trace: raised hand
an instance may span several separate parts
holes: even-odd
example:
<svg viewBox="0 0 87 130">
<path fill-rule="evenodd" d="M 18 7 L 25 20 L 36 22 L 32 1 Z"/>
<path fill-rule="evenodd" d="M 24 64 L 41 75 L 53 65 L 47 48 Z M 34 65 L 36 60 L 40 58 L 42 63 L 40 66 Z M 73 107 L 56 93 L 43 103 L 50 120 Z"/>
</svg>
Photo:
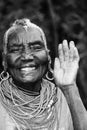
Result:
<svg viewBox="0 0 87 130">
<path fill-rule="evenodd" d="M 70 41 L 69 44 L 69 46 L 67 40 L 63 40 L 63 43 L 61 44 L 59 44 L 58 48 L 59 58 L 55 58 L 54 69 L 54 77 L 56 84 L 62 86 L 66 86 L 67 88 L 67 86 L 72 84 L 75 83 L 76 76 L 77 74 L 78 66 L 79 66 L 78 64 L 79 60 L 79 56 L 77 48 L 75 46 L 73 41 Z"/>
</svg>

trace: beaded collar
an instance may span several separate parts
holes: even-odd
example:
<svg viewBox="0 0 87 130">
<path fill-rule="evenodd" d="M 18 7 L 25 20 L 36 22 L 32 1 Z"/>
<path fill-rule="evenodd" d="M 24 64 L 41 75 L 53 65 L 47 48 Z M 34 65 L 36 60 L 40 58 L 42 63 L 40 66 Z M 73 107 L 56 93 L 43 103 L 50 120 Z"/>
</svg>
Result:
<svg viewBox="0 0 87 130">
<path fill-rule="evenodd" d="M 18 129 L 19 130 L 29 128 L 29 130 L 36 130 L 43 129 L 47 128 L 49 130 L 53 130 L 53 125 L 56 119 L 56 111 L 55 104 L 57 101 L 56 93 L 56 89 L 54 84 L 45 79 L 42 79 L 40 95 L 36 96 L 32 96 L 28 93 L 22 91 L 13 86 L 12 79 L 12 78 L 2 79 L 0 83 L 0 99 L 3 106 L 6 110 L 7 112 L 15 123 Z"/>
</svg>

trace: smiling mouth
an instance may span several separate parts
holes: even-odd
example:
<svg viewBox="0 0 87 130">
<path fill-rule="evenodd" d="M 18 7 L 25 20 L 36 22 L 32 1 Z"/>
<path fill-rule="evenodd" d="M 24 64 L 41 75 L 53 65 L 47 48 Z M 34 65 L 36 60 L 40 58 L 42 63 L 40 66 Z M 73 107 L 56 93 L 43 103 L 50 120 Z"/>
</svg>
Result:
<svg viewBox="0 0 87 130">
<path fill-rule="evenodd" d="M 32 71 L 36 69 L 36 67 L 26 67 L 22 68 L 19 70 L 23 71 L 27 72 Z"/>
<path fill-rule="evenodd" d="M 25 65 L 20 68 L 20 71 L 24 73 L 26 73 L 31 72 L 35 70 L 40 66 L 32 64 L 30 65 Z"/>
</svg>

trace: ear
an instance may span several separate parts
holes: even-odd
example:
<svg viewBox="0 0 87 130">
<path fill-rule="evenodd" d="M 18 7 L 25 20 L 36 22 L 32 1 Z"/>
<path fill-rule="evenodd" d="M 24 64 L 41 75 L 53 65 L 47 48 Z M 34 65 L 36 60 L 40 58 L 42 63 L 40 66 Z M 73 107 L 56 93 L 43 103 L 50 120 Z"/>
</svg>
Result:
<svg viewBox="0 0 87 130">
<path fill-rule="evenodd" d="M 7 69 L 7 65 L 6 54 L 2 53 L 2 66 L 3 66 L 5 73 Z"/>
<path fill-rule="evenodd" d="M 45 50 L 47 51 L 48 58 L 48 62 L 52 61 L 51 60 L 50 54 L 50 50 L 49 49 Z"/>
</svg>

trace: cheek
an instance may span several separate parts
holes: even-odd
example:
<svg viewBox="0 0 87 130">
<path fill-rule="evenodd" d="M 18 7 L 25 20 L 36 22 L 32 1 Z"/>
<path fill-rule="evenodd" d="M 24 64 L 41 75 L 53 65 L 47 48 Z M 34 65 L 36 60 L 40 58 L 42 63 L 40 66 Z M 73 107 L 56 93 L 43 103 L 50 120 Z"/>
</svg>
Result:
<svg viewBox="0 0 87 130">
<path fill-rule="evenodd" d="M 35 57 L 37 57 L 37 58 L 40 63 L 44 63 L 48 62 L 48 56 L 46 51 L 42 51 L 37 53 L 36 52 Z"/>
<path fill-rule="evenodd" d="M 18 56 L 14 55 L 10 54 L 12 55 L 7 55 L 6 60 L 7 58 L 7 65 L 11 67 L 14 67 L 18 58 Z"/>
<path fill-rule="evenodd" d="M 10 64 L 14 64 L 14 62 L 15 60 L 13 56 L 7 56 L 7 63 Z"/>
</svg>

